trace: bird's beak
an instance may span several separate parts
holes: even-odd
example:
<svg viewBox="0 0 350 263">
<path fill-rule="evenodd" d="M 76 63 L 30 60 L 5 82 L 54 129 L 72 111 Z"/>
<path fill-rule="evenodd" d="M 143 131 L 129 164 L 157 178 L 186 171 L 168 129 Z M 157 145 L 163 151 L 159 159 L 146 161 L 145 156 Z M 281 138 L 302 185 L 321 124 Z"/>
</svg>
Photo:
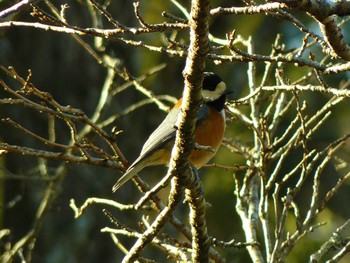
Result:
<svg viewBox="0 0 350 263">
<path fill-rule="evenodd" d="M 233 90 L 227 89 L 226 89 L 224 93 L 226 95 L 233 94 L 234 93 Z"/>
</svg>

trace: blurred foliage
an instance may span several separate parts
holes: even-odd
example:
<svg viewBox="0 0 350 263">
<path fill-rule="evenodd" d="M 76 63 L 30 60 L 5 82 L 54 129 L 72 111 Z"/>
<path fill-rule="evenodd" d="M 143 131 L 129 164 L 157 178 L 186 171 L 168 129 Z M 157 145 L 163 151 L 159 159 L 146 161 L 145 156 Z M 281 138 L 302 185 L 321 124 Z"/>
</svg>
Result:
<svg viewBox="0 0 350 263">
<path fill-rule="evenodd" d="M 74 165 L 70 165 L 60 197 L 47 217 L 33 253 L 33 262 L 67 263 L 84 262 L 118 262 L 123 254 L 114 246 L 109 236 L 100 233 L 101 227 L 108 224 L 108 220 L 101 212 L 101 207 L 90 209 L 82 218 L 75 220 L 68 201 L 73 197 L 80 205 L 87 197 L 94 196 L 128 202 L 135 201 L 130 198 L 137 190 L 130 184 L 126 185 L 124 190 L 114 195 L 109 191 L 119 174 L 106 169 Z M 49 91 L 59 103 L 83 109 L 88 115 L 92 114 L 96 106 L 98 97 L 106 75 L 106 70 L 93 59 L 71 36 L 29 28 L 13 28 L 0 30 L 0 63 L 5 66 L 12 66 L 25 77 L 29 68 L 32 72 L 32 82 L 42 90 Z M 11 155 L 1 161 L 6 169 L 14 174 L 31 174 L 26 180 L 1 180 L 0 192 L 5 191 L 5 201 L 1 201 L 2 209 L 1 228 L 10 228 L 12 232 L 7 241 L 16 241 L 32 226 L 34 219 L 34 212 L 37 208 L 45 181 L 38 180 L 39 172 L 36 168 L 40 161 L 24 156 Z M 120 43 L 103 40 L 108 52 L 120 59 L 119 68 L 125 67 L 134 76 L 140 76 L 153 67 L 165 62 L 166 67 L 162 72 L 151 77 L 144 84 L 156 94 L 168 94 L 179 97 L 182 91 L 183 79 L 181 74 L 185 62 L 184 58 L 173 57 Z M 212 205 L 207 212 L 209 234 L 223 240 L 244 240 L 240 219 L 235 212 L 235 202 L 233 192 L 234 182 L 230 172 L 215 168 L 204 168 L 199 172 L 204 184 L 206 200 Z M 225 38 L 226 33 L 235 29 L 236 33 L 245 37 L 252 36 L 257 53 L 268 55 L 277 33 L 282 35 L 283 41 L 288 48 L 295 48 L 301 45 L 300 32 L 296 31 L 289 23 L 262 15 L 247 16 L 223 16 L 212 18 L 210 30 L 215 37 Z M 166 114 L 151 103 L 120 119 L 105 129 L 108 133 L 114 125 L 124 131 L 117 139 L 128 160 L 133 160 L 147 137 Z M 313 251 L 319 244 L 319 235 L 326 236 L 333 232 L 341 219 L 349 217 L 350 182 L 322 215 L 322 220 L 330 223 L 319 231 L 303 241 L 289 258 L 287 262 L 305 262 L 309 252 Z M 248 93 L 247 88 L 246 63 L 241 62 L 218 65 L 208 61 L 207 70 L 218 72 L 235 92 L 232 98 L 236 99 Z M 325 145 L 349 130 L 349 124 L 347 120 L 349 109 L 345 103 L 334 108 L 333 116 L 317 134 L 319 146 Z M 1 118 L 10 114 L 24 126 L 30 130 L 46 136 L 48 121 L 45 116 L 31 111 L 2 107 L 0 113 Z M 183 17 L 177 8 L 168 1 L 154 0 L 141 3 L 142 16 L 148 23 L 160 23 L 165 21 L 160 12 L 165 11 Z M 88 27 L 92 24 L 84 1 L 55 1 L 54 5 L 68 3 L 67 20 L 72 24 Z M 111 1 L 108 11 L 120 22 L 130 26 L 138 26 L 131 1 Z M 104 112 L 105 117 L 116 113 L 145 97 L 132 88 L 129 88 L 111 99 L 112 112 Z M 0 124 L 0 141 L 4 136 L 8 142 L 34 147 L 39 146 L 38 142 L 4 124 Z M 236 120 L 228 124 L 227 135 L 247 144 L 252 144 L 250 131 Z M 242 158 L 222 148 L 213 161 L 225 165 L 242 164 Z M 248 262 L 249 258 L 245 250 L 226 249 L 222 251 L 230 262 Z M 309 105 L 308 114 L 312 115 L 318 107 L 324 103 L 324 95 L 309 93 L 304 93 Z M 135 36 L 135 39 L 145 40 L 155 45 L 164 45 L 165 37 L 172 37 L 167 33 Z M 307 70 L 290 65 L 284 68 L 285 75 L 294 80 L 303 76 Z M 146 179 L 153 174 L 160 174 L 164 167 L 146 168 L 141 175 L 148 181 L 156 181 L 161 177 Z M 341 80 L 347 78 L 347 73 L 324 77 L 332 87 L 337 88 Z M 242 5 L 237 1 L 213 1 L 213 6 Z M 27 9 L 15 16 L 15 20 L 32 20 Z M 135 212 L 126 212 L 124 222 L 132 221 Z M 315 22 L 305 17 L 303 22 L 310 28 L 315 27 Z M 257 67 L 257 78 L 262 78 L 263 63 Z M 338 180 L 336 176 L 321 179 L 333 184 Z M 310 194 L 311 181 L 305 187 L 305 200 Z M 188 43 L 187 31 L 180 33 L 184 43 Z M 68 137 L 58 134 L 59 141 L 67 142 Z M 12 1 L 0 1 L 0 7 L 3 8 Z M 92 46 L 94 40 L 89 37 L 82 38 Z M 49 161 L 53 171 L 59 162 Z M 291 221 L 287 223 L 291 229 L 295 228 L 295 222 Z M 344 158 L 348 158 L 349 150 L 347 145 Z M 285 125 L 289 125 L 290 119 L 284 119 Z M 183 218 L 187 211 L 178 212 Z M 187 7 L 189 1 L 181 1 Z M 117 77 L 115 84 L 122 83 Z M 151 248 L 145 253 L 153 253 Z M 8 76 L 0 75 L 5 80 Z M 0 89 L 0 96 L 4 95 Z M 5 205 L 14 202 L 11 206 Z"/>
</svg>

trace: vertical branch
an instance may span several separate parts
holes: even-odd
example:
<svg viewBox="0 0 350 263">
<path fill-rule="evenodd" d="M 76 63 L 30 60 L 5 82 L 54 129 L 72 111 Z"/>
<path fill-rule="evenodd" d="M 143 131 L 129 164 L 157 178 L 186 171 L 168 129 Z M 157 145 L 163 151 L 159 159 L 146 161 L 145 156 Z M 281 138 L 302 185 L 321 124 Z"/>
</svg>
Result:
<svg viewBox="0 0 350 263">
<path fill-rule="evenodd" d="M 208 25 L 210 5 L 210 0 L 193 0 L 192 2 L 189 22 L 190 30 L 190 44 L 185 68 L 183 73 L 185 78 L 185 89 L 183 95 L 183 101 L 179 128 L 175 143 L 177 147 L 175 150 L 182 148 L 182 154 L 187 152 L 186 159 L 186 167 L 188 167 L 188 158 L 194 144 L 194 132 L 195 120 L 202 98 L 201 89 L 203 78 L 202 73 L 205 67 L 205 56 L 209 53 L 208 36 Z M 190 209 L 190 218 L 192 237 L 192 258 L 193 262 L 208 262 L 209 240 L 208 236 L 205 216 L 206 204 L 203 195 L 203 188 L 198 176 L 191 176 L 191 183 L 186 183 L 187 193 L 187 197 Z M 181 172 L 179 175 L 180 180 L 188 180 L 189 176 L 187 171 L 186 179 Z"/>
<path fill-rule="evenodd" d="M 193 262 L 208 262 L 209 240 L 206 223 L 206 217 L 205 219 L 206 211 L 206 202 L 203 195 L 203 186 L 198 176 L 197 172 L 193 168 L 195 175 L 195 183 L 191 189 L 186 189 L 186 199 L 188 200 L 188 204 L 190 208 L 190 220 L 192 236 L 192 256 Z"/>
<path fill-rule="evenodd" d="M 210 6 L 209 0 L 194 0 L 192 3 L 189 23 L 190 27 L 190 44 L 185 68 L 183 73 L 185 78 L 185 88 L 183 94 L 183 100 L 177 126 L 178 128 L 171 159 L 169 165 L 168 175 L 174 176 L 173 183 L 169 197 L 169 205 L 164 208 L 152 225 L 138 240 L 122 262 L 130 262 L 138 256 L 144 246 L 151 241 L 169 219 L 172 212 L 176 207 L 183 188 L 187 188 L 187 195 L 190 206 L 191 213 L 192 251 L 192 256 L 193 262 L 208 262 L 209 241 L 205 218 L 205 201 L 203 197 L 203 188 L 198 177 L 194 176 L 190 173 L 190 169 L 189 156 L 194 147 L 194 131 L 196 116 L 202 100 L 201 89 L 203 78 L 202 73 L 205 67 L 205 56 L 209 52 L 208 39 L 208 21 Z"/>
<path fill-rule="evenodd" d="M 237 199 L 236 209 L 242 221 L 243 226 L 242 226 L 245 231 L 246 241 L 249 242 L 256 242 L 257 238 L 257 226 L 258 216 L 259 198 L 258 194 L 259 184 L 259 179 L 256 172 L 251 173 L 253 174 L 246 174 L 246 177 L 251 179 L 245 179 L 240 192 L 236 191 Z M 253 151 L 253 160 L 248 160 L 248 165 L 260 169 L 261 163 L 259 162 L 260 158 L 261 142 L 261 138 L 259 130 L 260 123 L 259 118 L 259 106 L 257 102 L 260 101 L 261 93 L 258 93 L 258 95 L 250 98 L 251 116 L 250 114 L 252 126 L 254 130 L 254 143 L 255 147 Z M 256 90 L 255 77 L 255 62 L 248 62 L 248 79 L 250 94 L 254 94 Z M 261 252 L 257 246 L 248 246 L 247 249 L 250 256 L 253 262 L 264 262 L 263 257 Z M 253 47 L 252 47 L 251 39 L 247 41 L 248 53 L 253 53 Z"/>
<path fill-rule="evenodd" d="M 262 164 L 262 160 L 260 155 L 262 148 L 260 129 L 260 111 L 259 102 L 262 96 L 262 92 L 259 92 L 258 95 L 250 99 L 250 103 L 251 113 L 250 115 L 254 129 L 254 144 L 253 155 L 254 167 L 260 170 Z M 248 217 L 250 221 L 250 226 L 252 233 L 251 239 L 246 242 L 253 242 L 257 240 L 257 234 L 256 227 L 257 229 L 258 220 L 259 194 L 258 196 L 259 188 L 259 183 L 258 174 L 255 174 L 252 179 L 251 184 L 249 191 L 249 199 L 248 203 L 249 209 Z M 248 82 L 249 88 L 251 93 L 255 92 L 256 88 L 256 79 L 255 81 L 256 67 L 255 62 L 248 62 Z M 247 247 L 249 253 L 251 257 L 254 262 L 263 262 L 263 257 L 258 247 L 254 246 L 249 246 L 251 247 Z M 254 52 L 253 43 L 250 37 L 247 42 L 248 43 L 247 48 L 248 53 L 253 54 Z M 262 193 L 263 196 L 260 196 L 260 202 L 264 203 L 264 194 Z M 263 179 L 261 182 L 260 188 L 263 189 L 264 185 Z M 267 248 L 267 254 L 269 251 Z"/>
</svg>

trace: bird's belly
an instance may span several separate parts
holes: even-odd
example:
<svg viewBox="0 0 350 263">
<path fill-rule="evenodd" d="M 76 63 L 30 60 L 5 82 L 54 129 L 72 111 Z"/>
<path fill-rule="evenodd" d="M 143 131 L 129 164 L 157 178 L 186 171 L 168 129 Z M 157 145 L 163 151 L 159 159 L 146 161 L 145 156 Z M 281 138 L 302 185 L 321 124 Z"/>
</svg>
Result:
<svg viewBox="0 0 350 263">
<path fill-rule="evenodd" d="M 193 165 L 197 168 L 199 168 L 206 164 L 215 154 L 220 145 L 221 145 L 222 139 L 224 135 L 225 127 L 224 117 L 221 113 L 214 110 L 211 110 L 207 119 L 202 122 L 198 124 L 195 134 L 195 139 L 197 144 L 203 146 L 210 146 L 215 152 L 213 152 L 206 150 L 194 150 L 191 154 L 190 159 Z"/>
<path fill-rule="evenodd" d="M 171 152 L 171 148 L 164 148 L 166 149 L 162 149 L 158 150 L 149 157 L 146 162 L 146 166 L 155 165 L 159 165 L 163 164 L 168 165 L 168 164 L 170 160 Z"/>
<path fill-rule="evenodd" d="M 207 150 L 193 150 L 190 156 L 190 160 L 193 165 L 197 168 L 204 166 L 215 154 L 221 144 L 225 129 L 225 119 L 222 113 L 213 110 L 208 113 L 209 115 L 207 119 L 197 124 L 195 135 L 195 141 L 198 145 L 203 146 L 210 146 L 215 152 Z M 168 165 L 170 160 L 171 154 L 171 150 L 174 144 L 174 140 L 167 144 L 164 148 L 156 151 L 148 158 L 146 162 L 146 166 L 153 165 L 158 165 L 163 164 Z"/>
</svg>

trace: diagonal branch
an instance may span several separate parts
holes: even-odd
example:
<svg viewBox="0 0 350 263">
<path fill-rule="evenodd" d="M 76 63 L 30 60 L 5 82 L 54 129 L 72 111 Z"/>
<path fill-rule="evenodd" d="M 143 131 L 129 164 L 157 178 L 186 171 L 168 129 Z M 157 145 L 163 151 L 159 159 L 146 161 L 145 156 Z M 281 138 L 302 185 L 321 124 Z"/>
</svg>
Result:
<svg viewBox="0 0 350 263">
<path fill-rule="evenodd" d="M 17 13 L 31 4 L 37 1 L 38 0 L 23 0 L 6 9 L 1 11 L 0 14 L 0 19 L 6 18 L 7 17 L 13 14 Z"/>
</svg>

